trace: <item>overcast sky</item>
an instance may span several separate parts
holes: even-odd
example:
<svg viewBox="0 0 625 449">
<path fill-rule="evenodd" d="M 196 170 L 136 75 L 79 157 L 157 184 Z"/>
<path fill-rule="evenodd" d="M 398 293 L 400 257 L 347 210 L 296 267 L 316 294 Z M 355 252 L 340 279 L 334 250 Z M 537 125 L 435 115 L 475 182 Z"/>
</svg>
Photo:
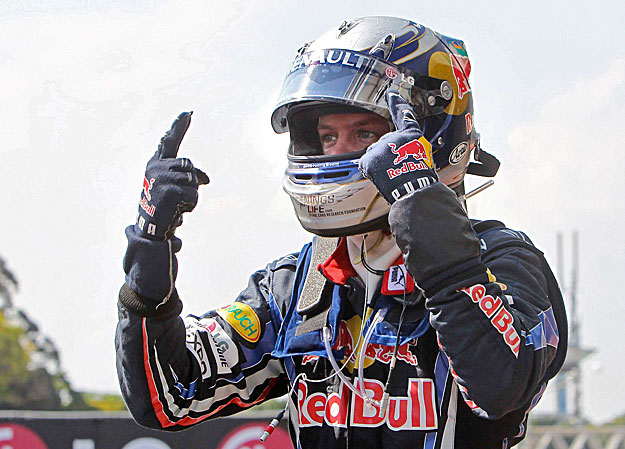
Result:
<svg viewBox="0 0 625 449">
<path fill-rule="evenodd" d="M 3 218 L 0 222 L 0 252 L 21 282 L 16 301 L 60 347 L 63 364 L 75 389 L 117 392 L 113 338 L 116 321 L 116 295 L 123 281 L 124 227 L 134 221 L 144 168 L 159 140 L 181 110 L 196 111 L 180 153 L 210 174 L 212 184 L 201 188 L 200 204 L 177 234 L 183 239 L 178 286 L 187 313 L 198 313 L 230 303 L 245 286 L 250 273 L 286 253 L 296 251 L 311 237 L 299 227 L 281 185 L 288 137 L 273 134 L 269 118 L 285 73 L 299 46 L 349 18 L 368 15 L 391 15 L 412 19 L 445 34 L 465 40 L 472 63 L 471 83 L 475 101 L 475 126 L 482 136 L 483 147 L 503 161 L 495 185 L 468 203 L 473 217 L 502 219 L 510 228 L 526 231 L 556 269 L 556 233 L 562 231 L 567 245 L 564 287 L 569 285 L 571 234 L 576 229 L 580 237 L 579 313 L 583 344 L 597 351 L 583 365 L 583 414 L 597 424 L 625 412 L 625 394 L 621 378 L 625 368 L 625 347 L 622 336 L 625 309 L 621 287 L 625 263 L 622 148 L 625 113 L 625 59 L 622 2 L 557 2 L 529 1 L 510 6 L 498 1 L 308 1 L 278 0 L 217 2 L 173 0 L 34 0 L 0 2 L 0 158 L 0 196 Z M 540 407 L 547 411 L 555 396 L 551 390 Z"/>
</svg>

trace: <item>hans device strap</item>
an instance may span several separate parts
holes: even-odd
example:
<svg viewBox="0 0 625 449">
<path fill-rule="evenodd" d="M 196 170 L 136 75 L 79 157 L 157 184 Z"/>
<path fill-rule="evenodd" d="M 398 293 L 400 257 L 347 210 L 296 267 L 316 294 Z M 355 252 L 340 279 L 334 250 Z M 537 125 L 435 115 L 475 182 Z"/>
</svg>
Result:
<svg viewBox="0 0 625 449">
<path fill-rule="evenodd" d="M 332 302 L 321 303 L 324 296 L 324 290 L 331 288 L 331 284 L 318 269 L 318 266 L 327 260 L 337 247 L 339 239 L 335 238 L 330 238 L 316 237 L 313 242 L 311 257 L 303 287 L 296 307 L 296 312 L 304 317 L 301 324 L 297 327 L 296 336 L 322 329 L 326 322 L 327 316 Z"/>
</svg>

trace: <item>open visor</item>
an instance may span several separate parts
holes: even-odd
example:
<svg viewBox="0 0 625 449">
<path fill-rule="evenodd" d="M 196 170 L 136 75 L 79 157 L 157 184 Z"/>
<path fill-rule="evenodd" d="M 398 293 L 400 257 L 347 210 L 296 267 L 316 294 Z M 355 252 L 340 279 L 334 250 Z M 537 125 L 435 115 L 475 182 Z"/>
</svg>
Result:
<svg viewBox="0 0 625 449">
<path fill-rule="evenodd" d="M 452 86 L 447 81 L 414 73 L 366 54 L 350 50 L 336 49 L 324 49 L 301 54 L 296 57 L 283 84 L 275 111 L 272 115 L 272 126 L 277 133 L 288 132 L 287 112 L 290 105 L 297 103 L 312 101 L 339 103 L 361 107 L 391 120 L 384 97 L 386 90 L 390 88 L 396 90 L 411 103 L 418 119 L 443 113 L 453 96 Z"/>
</svg>

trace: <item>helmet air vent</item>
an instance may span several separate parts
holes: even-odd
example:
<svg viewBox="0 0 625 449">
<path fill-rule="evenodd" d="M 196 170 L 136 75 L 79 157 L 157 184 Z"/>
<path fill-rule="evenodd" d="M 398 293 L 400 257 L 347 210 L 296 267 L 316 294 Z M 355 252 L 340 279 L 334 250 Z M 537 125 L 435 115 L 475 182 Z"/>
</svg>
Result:
<svg viewBox="0 0 625 449">
<path fill-rule="evenodd" d="M 357 23 L 357 22 L 349 20 L 344 20 L 338 29 L 337 38 L 339 38 L 345 34 L 354 27 Z"/>
<path fill-rule="evenodd" d="M 324 178 L 329 179 L 340 178 L 344 177 L 349 176 L 349 172 L 347 171 L 337 171 L 335 172 L 330 172 L 325 174 L 324 177 Z"/>
<path fill-rule="evenodd" d="M 389 34 L 381 40 L 370 50 L 369 55 L 376 57 L 386 60 L 392 51 L 394 47 L 395 43 L 395 34 Z"/>
</svg>

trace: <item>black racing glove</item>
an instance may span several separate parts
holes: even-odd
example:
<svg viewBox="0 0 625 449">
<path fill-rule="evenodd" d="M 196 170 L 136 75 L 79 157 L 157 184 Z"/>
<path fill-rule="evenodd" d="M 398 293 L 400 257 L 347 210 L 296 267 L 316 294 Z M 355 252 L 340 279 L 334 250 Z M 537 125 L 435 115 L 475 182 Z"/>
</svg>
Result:
<svg viewBox="0 0 625 449">
<path fill-rule="evenodd" d="M 126 228 L 128 246 L 124 259 L 124 270 L 126 274 L 126 287 L 122 288 L 120 299 L 125 306 L 138 313 L 149 317 L 159 305 L 167 303 L 172 296 L 176 297 L 174 285 L 177 274 L 177 260 L 175 254 L 181 247 L 181 242 L 174 234 L 175 229 L 182 223 L 182 213 L 194 210 L 198 200 L 198 186 L 209 182 L 207 175 L 193 166 L 189 159 L 176 157 L 182 140 L 190 124 L 191 112 L 184 112 L 176 119 L 161 141 L 156 152 L 147 164 L 140 201 L 137 223 Z"/>
<path fill-rule="evenodd" d="M 186 158 L 176 158 L 181 142 L 190 124 L 192 112 L 183 112 L 173 123 L 170 129 L 161 140 L 157 150 L 147 165 L 141 195 L 137 225 L 147 238 L 162 240 L 168 239 L 172 237 L 177 226 L 182 223 L 182 214 L 193 210 L 197 204 L 198 198 L 198 185 L 209 183 L 209 179 L 205 173 L 194 167 L 190 160 Z"/>
<path fill-rule="evenodd" d="M 359 162 L 359 167 L 362 173 L 373 182 L 382 196 L 391 204 L 403 196 L 439 181 L 433 167 L 434 167 L 431 149 L 431 145 L 423 135 L 412 109 L 408 102 L 401 97 L 397 91 L 386 91 L 386 99 L 396 131 L 386 134 L 378 141 L 370 146 Z"/>
</svg>

